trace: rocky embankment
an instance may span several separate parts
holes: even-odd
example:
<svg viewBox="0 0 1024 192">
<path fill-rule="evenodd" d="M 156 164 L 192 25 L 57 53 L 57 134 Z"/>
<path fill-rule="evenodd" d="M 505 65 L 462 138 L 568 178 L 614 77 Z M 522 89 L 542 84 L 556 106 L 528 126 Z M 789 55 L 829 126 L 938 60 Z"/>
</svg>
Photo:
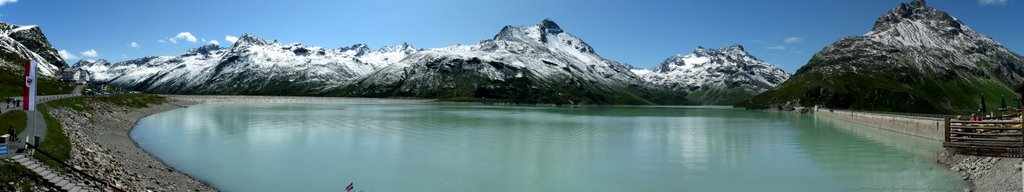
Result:
<svg viewBox="0 0 1024 192">
<path fill-rule="evenodd" d="M 990 191 L 999 192 L 1022 191 L 1022 183 L 1023 181 L 1021 168 L 1022 158 L 1016 158 L 986 157 L 979 156 L 958 155 L 943 153 L 937 162 L 949 166 L 951 170 L 957 173 L 961 178 L 965 180 L 968 188 L 972 191 Z"/>
<path fill-rule="evenodd" d="M 129 137 L 129 133 L 138 119 L 153 114 L 193 104 L 196 102 L 170 99 L 165 103 L 144 108 L 135 108 L 115 105 L 103 102 L 86 101 L 86 105 L 92 106 L 95 110 L 80 111 L 64 108 L 52 110 L 50 114 L 59 120 L 72 145 L 72 158 L 69 163 L 126 191 L 216 191 L 215 189 L 199 181 L 164 164 L 158 159 L 150 155 L 138 147 L 134 141 Z"/>
</svg>

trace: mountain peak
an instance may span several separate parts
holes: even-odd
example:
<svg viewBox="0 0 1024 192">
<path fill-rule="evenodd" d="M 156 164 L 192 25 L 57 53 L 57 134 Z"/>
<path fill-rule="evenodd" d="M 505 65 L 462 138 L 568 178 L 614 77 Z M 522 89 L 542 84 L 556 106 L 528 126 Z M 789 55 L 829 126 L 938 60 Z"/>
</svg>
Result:
<svg viewBox="0 0 1024 192">
<path fill-rule="evenodd" d="M 927 5 L 925 1 L 923 0 L 913 0 L 910 4 L 911 6 L 916 7 L 926 7 Z"/>
<path fill-rule="evenodd" d="M 877 20 L 872 30 L 874 32 L 880 32 L 892 29 L 896 25 L 910 21 L 920 21 L 928 25 L 933 28 L 945 28 L 947 27 L 960 28 L 961 23 L 956 19 L 944 12 L 929 6 L 922 0 L 915 0 L 910 3 L 902 3 L 897 7 L 884 14 Z"/>
<path fill-rule="evenodd" d="M 493 39 L 496 40 L 510 40 L 514 41 L 531 40 L 537 40 L 543 43 L 547 43 L 546 35 L 556 35 L 566 32 L 556 23 L 550 19 L 544 19 L 538 24 L 531 26 L 518 27 L 512 26 L 504 26 L 501 30 Z"/>
<path fill-rule="evenodd" d="M 406 42 L 402 44 L 396 45 L 387 46 L 380 49 L 378 50 L 381 52 L 405 52 L 409 53 L 417 51 L 416 50 L 416 48 Z"/>
<path fill-rule="evenodd" d="M 945 12 L 930 6 L 921 0 L 916 0 L 909 3 L 903 3 L 879 17 L 871 31 L 863 35 L 871 39 L 888 44 L 914 46 L 922 46 L 946 49 L 954 49 L 954 47 L 972 47 L 979 43 L 989 44 L 994 42 L 989 38 L 981 35 L 971 29 L 957 19 Z M 963 43 L 951 43 L 949 42 L 965 42 Z"/>
<path fill-rule="evenodd" d="M 739 44 L 734 44 L 729 47 L 725 49 L 728 50 L 733 50 L 744 51 L 745 53 L 745 50 L 743 46 Z"/>
<path fill-rule="evenodd" d="M 84 67 L 97 66 L 95 65 L 104 66 L 109 66 L 110 64 L 107 60 L 103 59 L 99 59 L 94 61 L 86 60 L 87 59 L 82 59 L 75 63 L 73 67 L 79 68 Z"/>
<path fill-rule="evenodd" d="M 538 25 L 542 31 L 548 34 L 556 34 L 564 32 L 560 27 L 559 25 L 549 18 L 545 19 Z"/>
<path fill-rule="evenodd" d="M 732 56 L 737 58 L 741 58 L 748 57 L 753 60 L 760 60 L 748 53 L 742 45 L 738 44 L 734 44 L 727 47 L 712 49 L 706 48 L 702 46 L 695 48 L 691 54 L 683 56 L 684 55 L 679 55 L 676 57 L 717 57 Z"/>
<path fill-rule="evenodd" d="M 355 44 L 351 46 L 344 46 L 340 48 L 339 47 L 339 51 L 345 52 L 348 51 L 354 51 L 356 56 L 362 55 L 370 51 L 370 48 L 365 44 L 360 44 Z"/>
<path fill-rule="evenodd" d="M 268 45 L 277 43 L 276 39 L 272 41 L 270 40 L 263 39 L 247 33 L 246 33 L 242 35 L 234 45 L 234 46 L 247 45 Z"/>
<path fill-rule="evenodd" d="M 198 54 L 207 54 L 212 51 L 220 49 L 219 45 L 213 44 L 209 44 L 190 49 L 185 53 Z M 241 39 L 238 41 L 241 42 Z"/>
<path fill-rule="evenodd" d="M 648 82 L 675 90 L 691 93 L 702 90 L 730 90 L 750 95 L 763 92 L 776 86 L 789 78 L 789 74 L 784 71 L 777 66 L 763 61 L 745 52 L 743 46 L 738 44 L 734 44 L 727 47 L 715 48 L 706 48 L 700 45 L 691 53 L 686 55 L 678 54 L 668 58 L 655 68 L 649 72 L 633 70 Z M 710 101 L 713 103 L 719 101 L 737 102 L 737 100 L 724 97 L 713 96 L 705 97 L 696 100 Z M 725 93 L 720 91 L 714 91 L 709 94 L 716 95 Z"/>
</svg>

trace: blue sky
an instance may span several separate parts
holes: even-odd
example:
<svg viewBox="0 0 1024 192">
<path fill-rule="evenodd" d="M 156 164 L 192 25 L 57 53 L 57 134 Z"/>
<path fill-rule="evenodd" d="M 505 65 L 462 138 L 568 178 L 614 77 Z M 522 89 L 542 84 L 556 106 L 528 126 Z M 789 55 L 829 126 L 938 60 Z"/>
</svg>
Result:
<svg viewBox="0 0 1024 192">
<path fill-rule="evenodd" d="M 878 16 L 907 0 L 772 0 L 661 1 L 643 0 L 613 1 L 576 0 L 557 1 L 547 0 L 488 1 L 484 0 L 439 0 L 435 1 L 397 0 L 272 1 L 208 0 L 146 1 L 131 0 L 89 1 L 25 0 L 0 0 L 0 21 L 21 25 L 40 25 L 54 47 L 82 59 L 102 58 L 114 61 L 157 55 L 175 55 L 214 40 L 224 46 L 231 46 L 225 37 L 248 33 L 265 38 L 333 48 L 364 42 L 374 48 L 407 42 L 419 48 L 441 47 L 459 43 L 468 44 L 493 37 L 504 25 L 522 26 L 535 24 L 550 17 L 566 30 L 587 42 L 606 58 L 640 67 L 654 66 L 673 54 L 691 52 L 696 46 L 717 47 L 741 44 L 752 54 L 791 72 L 804 65 L 816 51 L 843 37 L 863 34 L 869 30 Z M 1016 52 L 1024 51 L 1024 10 L 1019 0 L 930 0 L 929 4 L 950 13 L 981 33 L 990 36 Z M 194 43 L 184 34 L 173 43 L 169 40 L 186 31 L 196 38 Z"/>
</svg>

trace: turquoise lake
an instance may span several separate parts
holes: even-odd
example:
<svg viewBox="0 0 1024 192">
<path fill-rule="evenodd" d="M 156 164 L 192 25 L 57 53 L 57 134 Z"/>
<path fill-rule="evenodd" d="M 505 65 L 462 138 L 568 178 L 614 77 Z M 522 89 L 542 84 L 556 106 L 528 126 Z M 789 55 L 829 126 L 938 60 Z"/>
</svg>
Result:
<svg viewBox="0 0 1024 192">
<path fill-rule="evenodd" d="M 749 111 L 729 108 L 669 107 L 522 107 L 427 104 L 290 103 L 286 104 L 203 104 L 156 114 L 140 120 L 131 134 L 140 147 L 161 159 L 167 164 L 225 191 L 342 191 L 349 182 L 354 182 L 356 191 L 391 192 L 422 191 L 479 191 L 483 192 L 572 191 L 863 191 L 891 189 L 961 191 L 962 183 L 954 174 L 935 162 L 935 157 L 943 150 L 939 142 L 806 114 Z"/>
</svg>

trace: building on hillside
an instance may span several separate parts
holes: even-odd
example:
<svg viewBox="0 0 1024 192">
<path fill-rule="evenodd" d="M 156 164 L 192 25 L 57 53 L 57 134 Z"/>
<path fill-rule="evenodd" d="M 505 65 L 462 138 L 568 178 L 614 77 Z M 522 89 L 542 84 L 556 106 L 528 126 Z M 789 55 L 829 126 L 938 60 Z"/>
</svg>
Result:
<svg viewBox="0 0 1024 192">
<path fill-rule="evenodd" d="M 83 70 L 80 68 L 65 68 L 61 70 L 61 81 L 69 83 L 80 84 L 87 84 L 93 81 L 93 75 L 89 71 Z"/>
<path fill-rule="evenodd" d="M 78 70 L 75 68 L 63 68 L 61 71 L 61 81 L 66 82 L 72 82 L 77 80 L 78 76 Z"/>
</svg>

